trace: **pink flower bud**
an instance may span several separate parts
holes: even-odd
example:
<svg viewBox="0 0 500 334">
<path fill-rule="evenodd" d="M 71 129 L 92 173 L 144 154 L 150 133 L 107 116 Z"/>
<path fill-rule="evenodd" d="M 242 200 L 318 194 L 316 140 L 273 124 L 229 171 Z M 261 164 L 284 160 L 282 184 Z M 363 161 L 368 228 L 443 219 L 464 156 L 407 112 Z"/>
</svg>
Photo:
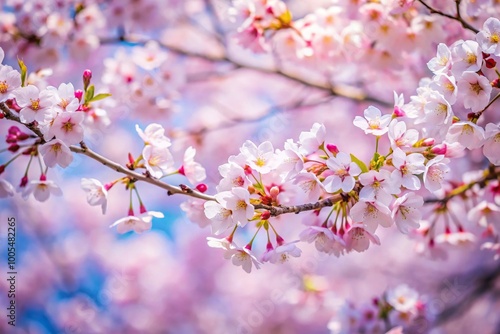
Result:
<svg viewBox="0 0 500 334">
<path fill-rule="evenodd" d="M 276 198 L 279 195 L 280 191 L 279 187 L 275 186 L 272 186 L 270 190 L 270 194 L 272 198 Z"/>
<path fill-rule="evenodd" d="M 21 180 L 20 185 L 20 187 L 24 187 L 26 186 L 28 182 L 28 178 L 26 174 Z"/>
<path fill-rule="evenodd" d="M 13 153 L 18 151 L 20 147 L 20 146 L 16 144 L 13 144 L 9 146 L 8 149 L 10 152 L 14 152 Z"/>
<path fill-rule="evenodd" d="M 76 97 L 79 101 L 80 102 L 81 102 L 83 95 L 83 91 L 79 89 L 77 89 L 77 91 L 76 89 L 74 93 L 75 99 Z"/>
<path fill-rule="evenodd" d="M 393 116 L 396 117 L 404 117 L 406 114 L 400 107 L 396 106 L 395 105 L 393 112 Z"/>
<path fill-rule="evenodd" d="M 17 142 L 17 138 L 18 139 L 16 135 L 12 134 L 7 134 L 6 139 L 6 143 L 13 144 Z"/>
<path fill-rule="evenodd" d="M 21 133 L 20 129 L 16 126 L 12 126 L 8 129 L 8 133 L 16 136 Z"/>
<path fill-rule="evenodd" d="M 198 184 L 196 187 L 197 190 L 202 193 L 206 192 L 208 188 L 206 184 L 200 183 L 202 184 Z"/>
<path fill-rule="evenodd" d="M 266 246 L 266 250 L 269 251 L 273 250 L 274 248 L 271 242 L 269 241 Z"/>
<path fill-rule="evenodd" d="M 266 210 L 267 211 L 265 211 L 262 213 L 260 218 L 262 219 L 260 220 L 268 220 L 271 216 L 270 212 Z"/>
<path fill-rule="evenodd" d="M 27 133 L 20 132 L 17 137 L 18 140 L 21 141 L 25 140 L 30 138 L 30 135 L 26 134 Z"/>
<path fill-rule="evenodd" d="M 185 175 L 185 173 L 184 166 L 181 166 L 178 171 L 180 173 L 178 174 Z"/>
<path fill-rule="evenodd" d="M 337 146 L 332 144 L 327 144 L 326 147 L 329 152 L 331 152 L 335 157 L 339 152 L 339 150 Z"/>
<path fill-rule="evenodd" d="M 426 147 L 434 145 L 435 141 L 435 139 L 433 138 L 427 138 L 423 140 L 422 145 L 424 146 L 428 146 Z"/>
<path fill-rule="evenodd" d="M 147 210 L 143 203 L 140 203 L 140 212 L 141 214 L 147 212 Z"/>
<path fill-rule="evenodd" d="M 281 236 L 277 235 L 276 236 L 276 241 L 280 246 L 284 244 L 285 242 L 285 241 Z"/>
<path fill-rule="evenodd" d="M 432 153 L 440 155 L 445 155 L 447 151 L 447 145 L 445 144 L 440 144 L 435 146 L 431 149 L 431 151 Z"/>
<path fill-rule="evenodd" d="M 46 179 L 47 179 L 45 174 L 42 173 L 40 176 L 40 181 L 46 181 Z"/>
<path fill-rule="evenodd" d="M 91 70 L 87 69 L 83 72 L 83 78 L 84 90 L 86 91 L 88 87 L 90 85 L 91 77 L 92 79 L 92 74 Z"/>
</svg>

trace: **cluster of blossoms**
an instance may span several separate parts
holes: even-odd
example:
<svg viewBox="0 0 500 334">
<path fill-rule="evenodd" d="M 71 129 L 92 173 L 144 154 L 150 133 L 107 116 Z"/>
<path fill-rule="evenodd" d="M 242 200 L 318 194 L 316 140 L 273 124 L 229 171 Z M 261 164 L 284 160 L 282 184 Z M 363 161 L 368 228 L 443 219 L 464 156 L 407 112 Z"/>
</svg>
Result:
<svg viewBox="0 0 500 334">
<path fill-rule="evenodd" d="M 403 69 L 409 70 L 403 72 L 406 80 L 415 69 L 409 69 L 409 64 L 414 64 L 413 58 L 416 50 L 421 54 L 429 56 L 435 47 L 434 40 L 443 40 L 452 35 L 462 33 L 451 29 L 449 22 L 435 15 L 429 15 L 427 9 L 416 1 L 385 0 L 381 1 L 340 1 L 319 9 L 296 20 L 292 20 L 292 16 L 283 2 L 272 0 L 257 1 L 247 0 L 237 0 L 229 11 L 239 28 L 235 38 L 239 44 L 255 52 L 267 52 L 276 47 L 280 54 L 286 54 L 285 60 L 300 61 L 300 66 L 323 71 L 325 65 L 335 68 L 336 78 L 344 65 L 355 63 L 357 67 L 366 68 L 366 72 L 358 69 L 357 80 L 366 76 L 366 80 L 374 80 L 371 69 L 376 68 L 389 71 L 396 75 Z M 498 16 L 498 7 L 488 5 L 488 1 L 463 1 L 467 14 L 477 19 L 477 15 Z M 443 12 L 452 12 L 456 10 L 454 2 L 441 2 Z M 348 73 L 350 66 L 344 66 Z M 314 67 L 318 64 L 322 65 L 318 68 Z"/>
<path fill-rule="evenodd" d="M 0 167 L 1 174 L 17 159 L 24 156 L 30 157 L 25 170 L 17 189 L 25 199 L 32 194 L 37 201 L 45 202 L 51 195 L 58 196 L 62 195 L 62 191 L 54 181 L 46 179 L 49 169 L 58 166 L 66 169 L 74 159 L 70 148 L 78 143 L 83 150 L 87 149 L 83 142 L 85 130 L 103 129 L 110 124 L 109 118 L 104 110 L 94 106 L 94 103 L 108 97 L 108 93 L 95 94 L 95 88 L 91 83 L 92 73 L 87 69 L 83 74 L 83 90 L 75 89 L 72 83 L 63 83 L 56 87 L 50 86 L 43 88 L 29 83 L 26 66 L 20 61 L 21 71 L 14 70 L 11 66 L 0 64 L 0 98 L 2 105 L 2 117 L 16 119 L 35 133 L 31 135 L 22 131 L 16 126 L 11 126 L 6 137 L 7 148 L 1 151 L 11 152 L 14 156 Z M 163 127 L 158 124 L 150 124 L 144 131 L 137 125 L 136 129 L 145 146 L 140 156 L 136 159 L 129 153 L 128 170 L 144 169 L 147 176 L 159 179 L 168 175 L 179 174 L 184 175 L 193 185 L 204 180 L 206 176 L 205 169 L 194 158 L 197 151 L 191 146 L 185 151 L 182 165 L 178 168 L 174 167 L 174 159 L 169 150 L 171 144 L 170 139 L 165 136 Z M 116 183 L 124 183 L 127 190 L 136 192 L 140 207 L 140 213 L 137 217 L 134 213 L 131 197 L 128 216 L 115 222 L 112 226 L 118 226 L 118 232 L 123 233 L 133 230 L 138 233 L 150 229 L 152 217 L 163 218 L 162 212 L 147 211 L 140 197 L 135 184 L 136 180 L 131 177 L 123 177 L 103 185 L 96 179 L 82 179 L 81 186 L 87 193 L 88 204 L 101 206 L 103 214 L 106 212 L 108 192 Z M 0 197 L 14 196 L 15 191 L 14 186 L 3 178 L 0 182 Z M 32 159 L 38 159 L 40 168 L 39 180 L 28 180 Z M 196 189 L 202 192 L 206 191 L 206 185 L 198 184 Z M 4 50 L 0 48 L 0 63 L 4 57 Z"/>
<path fill-rule="evenodd" d="M 137 47 L 133 49 L 132 55 L 127 54 L 126 49 L 119 49 L 113 58 L 109 58 L 104 61 L 105 68 L 102 79 L 103 83 L 113 96 L 110 100 L 109 107 L 119 109 L 125 104 L 132 110 L 141 112 L 140 116 L 152 119 L 167 119 L 173 111 L 176 111 L 175 102 L 179 94 L 178 92 L 186 82 L 186 74 L 173 57 L 168 53 L 155 41 L 150 41 L 142 47 Z M 119 105 L 116 101 L 120 101 Z"/>
<path fill-rule="evenodd" d="M 180 174 L 186 177 L 189 182 L 196 185 L 196 189 L 201 192 L 205 192 L 208 187 L 204 184 L 199 182 L 203 181 L 206 177 L 205 169 L 194 158 L 197 151 L 191 146 L 185 151 L 182 164 L 179 168 L 176 168 L 174 159 L 169 149 L 171 142 L 169 138 L 164 135 L 165 130 L 161 125 L 154 123 L 149 125 L 143 130 L 136 124 L 136 129 L 137 133 L 144 143 L 143 149 L 139 157 L 135 158 L 129 152 L 127 168 L 132 171 L 139 169 L 144 169 L 145 175 L 158 179 L 176 174 Z M 145 206 L 139 194 L 135 178 L 128 177 L 122 177 L 104 185 L 99 181 L 95 179 L 82 179 L 81 186 L 87 193 L 87 200 L 89 204 L 94 206 L 100 205 L 104 215 L 107 204 L 108 196 L 108 190 L 117 183 L 123 183 L 127 190 L 131 192 L 128 212 L 127 216 L 114 222 L 110 227 L 117 227 L 118 233 L 125 233 L 131 231 L 141 233 L 151 229 L 153 217 L 158 218 L 164 218 L 163 213 L 155 211 L 148 211 Z M 132 192 L 136 193 L 139 204 L 140 215 L 135 215 L 133 207 Z"/>
<path fill-rule="evenodd" d="M 436 215 L 429 227 L 424 225 L 420 231 L 428 241 L 427 245 L 434 253 L 436 241 L 455 243 L 472 239 L 463 224 L 450 214 L 448 200 L 464 189 L 447 182 L 450 159 L 462 156 L 465 148 L 470 150 L 480 148 L 492 166 L 485 172 L 488 180 L 495 179 L 500 161 L 500 125 L 488 122 L 485 129 L 477 123 L 488 115 L 487 109 L 498 97 L 490 99 L 493 88 L 500 88 L 498 76 L 490 82 L 488 70 L 496 67 L 495 57 L 500 56 L 500 20 L 490 17 L 477 35 L 477 40 L 458 41 L 449 48 L 443 44 L 438 45 L 438 55 L 427 64 L 435 74 L 432 79 L 424 79 L 409 103 L 404 104 L 404 96 L 395 94 L 395 105 L 392 113 L 383 115 L 378 108 L 371 106 L 364 111 L 364 117 L 356 116 L 353 124 L 375 138 L 375 152 L 370 162 L 366 164 L 352 154 L 342 152 L 334 145 L 325 142 L 326 130 L 322 124 L 316 123 L 309 132 L 302 132 L 297 143 L 289 139 L 282 150 L 274 149 L 270 141 L 257 145 L 250 141 L 245 142 L 237 156 L 231 156 L 219 169 L 222 179 L 217 187 L 215 201 L 205 202 L 203 210 L 215 234 L 232 231 L 227 238 L 209 240 L 209 246 L 225 249 L 227 257 L 247 271 L 263 262 L 273 262 L 299 256 L 300 252 L 294 242 L 286 243 L 276 230 L 274 216 L 289 212 L 299 212 L 304 210 L 294 206 L 299 197 L 304 202 L 316 203 L 306 210 L 314 210 L 317 216 L 309 221 L 308 226 L 300 235 L 301 241 L 314 242 L 319 251 L 338 256 L 351 251 L 363 252 L 372 244 L 381 244 L 375 233 L 379 225 L 389 227 L 395 224 L 401 232 L 406 234 L 419 228 L 424 200 L 418 192 L 422 189 L 444 198 L 431 213 Z M 498 240 L 498 228 L 492 224 L 499 210 L 495 203 L 486 201 L 476 206 L 468 216 L 480 222 Z M 233 242 L 235 231 L 246 226 L 249 221 L 256 222 L 257 232 L 244 248 Z M 258 233 L 264 229 L 267 238 L 266 252 L 259 259 L 252 251 L 252 245 Z M 184 207 L 200 212 L 202 205 L 195 200 Z M 384 137 L 389 145 L 387 153 L 379 152 L 379 144 Z M 441 237 L 435 225 L 442 222 L 438 217 L 443 217 L 444 227 Z M 199 214 L 191 214 L 191 218 L 200 218 L 200 225 L 208 225 L 207 221 Z M 276 243 L 271 242 L 270 231 L 275 234 Z M 331 206 L 325 215 L 321 209 L 326 206 Z"/>
<path fill-rule="evenodd" d="M 174 21 L 178 14 L 185 11 L 185 5 L 174 0 L 169 1 L 167 6 L 164 1 L 155 0 L 135 1 L 120 1 L 116 0 L 103 2 L 95 1 L 77 2 L 73 1 L 7 0 L 1 5 L 5 7 L 0 14 L 0 41 L 6 49 L 12 50 L 13 54 L 36 60 L 38 64 L 45 66 L 54 65 L 63 55 L 59 45 L 66 45 L 71 57 L 76 60 L 86 60 L 100 47 L 103 38 L 107 38 L 110 32 L 119 31 L 130 33 L 136 33 L 158 28 L 164 25 L 165 21 Z"/>
<path fill-rule="evenodd" d="M 331 334 L 364 333 L 385 333 L 388 327 L 393 329 L 386 333 L 392 334 L 418 332 L 425 332 L 426 328 L 430 321 L 426 308 L 426 304 L 418 292 L 404 284 L 388 290 L 380 297 L 373 299 L 371 303 L 365 304 L 361 306 L 357 306 L 347 301 L 341 301 L 335 308 L 335 315 L 330 321 L 328 325 Z"/>
<path fill-rule="evenodd" d="M 83 73 L 84 90 L 75 89 L 71 83 L 63 83 L 56 87 L 50 86 L 43 88 L 30 83 L 26 67 L 23 62 L 19 61 L 21 71 L 17 71 L 10 66 L 2 64 L 4 53 L 0 47 L 0 103 L 2 103 L 2 118 L 6 116 L 4 112 L 12 113 L 19 122 L 37 130 L 41 137 L 26 134 L 15 126 L 10 127 L 5 141 L 9 146 L 4 150 L 13 153 L 13 157 L 1 166 L 2 174 L 11 163 L 23 156 L 30 158 L 18 189 L 26 199 L 31 193 L 39 201 L 46 201 L 51 194 L 56 195 L 61 195 L 61 191 L 57 185 L 46 177 L 48 169 L 58 165 L 65 168 L 74 160 L 69 146 L 80 143 L 83 139 L 85 127 L 96 128 L 107 125 L 109 121 L 106 112 L 102 109 L 93 107 L 91 103 L 106 98 L 108 94 L 94 94 L 94 86 L 90 84 L 92 73 L 87 70 Z M 40 175 L 39 180 L 28 180 L 28 173 L 33 159 L 38 159 L 40 167 Z M 13 186 L 4 179 L 2 183 L 3 188 L 2 193 L 4 197 L 14 195 Z"/>
</svg>

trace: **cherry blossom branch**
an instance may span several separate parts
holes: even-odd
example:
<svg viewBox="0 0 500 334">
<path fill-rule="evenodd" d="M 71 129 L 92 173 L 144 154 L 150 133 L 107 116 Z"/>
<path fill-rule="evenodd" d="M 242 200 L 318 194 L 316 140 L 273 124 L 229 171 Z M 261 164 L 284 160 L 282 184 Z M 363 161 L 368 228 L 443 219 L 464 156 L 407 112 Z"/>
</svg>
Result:
<svg viewBox="0 0 500 334">
<path fill-rule="evenodd" d="M 367 94 L 361 89 L 353 86 L 340 84 L 334 85 L 320 83 L 308 80 L 301 77 L 295 76 L 280 69 L 274 68 L 267 68 L 242 62 L 227 55 L 217 56 L 184 49 L 174 45 L 170 45 L 157 40 L 160 46 L 173 53 L 181 56 L 194 57 L 213 62 L 224 62 L 231 63 L 237 69 L 245 68 L 261 72 L 262 73 L 280 76 L 297 83 L 325 91 L 332 95 L 349 99 L 356 101 L 363 101 L 377 104 L 388 107 L 392 106 L 392 103 L 387 102 Z M 101 44 L 111 44 L 125 42 L 130 44 L 145 45 L 148 40 L 141 39 L 124 36 L 108 38 L 101 38 Z"/>
<path fill-rule="evenodd" d="M 319 201 L 315 203 L 311 203 L 293 206 L 272 206 L 261 204 L 254 205 L 255 209 L 263 209 L 268 210 L 271 216 L 276 217 L 282 214 L 291 213 L 299 214 L 298 213 L 306 211 L 310 211 L 320 209 L 324 207 L 331 207 L 336 203 L 342 201 L 347 201 L 347 194 L 341 193 L 325 199 Z"/>
<path fill-rule="evenodd" d="M 436 203 L 440 203 L 445 204 L 452 199 L 458 196 L 462 196 L 475 185 L 479 185 L 482 188 L 486 186 L 488 182 L 492 180 L 496 180 L 500 178 L 500 167 L 495 167 L 494 165 L 490 165 L 484 172 L 484 176 L 480 179 L 458 187 L 453 190 L 446 196 L 440 199 L 426 199 L 425 202 L 427 204 Z"/>
<path fill-rule="evenodd" d="M 163 182 L 157 179 L 153 178 L 146 174 L 140 174 L 109 159 L 95 152 L 86 146 L 86 144 L 82 141 L 79 146 L 73 145 L 69 147 L 72 152 L 84 155 L 92 159 L 117 172 L 128 176 L 134 180 L 148 183 L 168 191 L 168 195 L 181 194 L 200 199 L 210 201 L 216 201 L 213 196 L 207 195 L 192 189 L 184 185 L 181 185 L 177 187 Z M 288 213 L 299 213 L 305 211 L 310 211 L 332 206 L 336 203 L 342 200 L 347 200 L 347 195 L 341 193 L 314 203 L 309 203 L 293 206 L 272 206 L 261 204 L 255 205 L 255 209 L 264 209 L 269 211 L 272 216 L 277 216 Z M 2 102 L 0 107 L 6 118 L 25 125 L 38 136 L 44 144 L 43 135 L 35 125 L 21 123 L 20 119 Z"/>
<path fill-rule="evenodd" d="M 462 18 L 459 6 L 460 6 L 461 0 L 455 0 L 457 13 L 455 16 L 448 14 L 445 13 L 432 7 L 422 0 L 418 0 L 419 4 L 420 3 L 429 10 L 431 14 L 436 14 L 456 21 L 460 23 L 464 28 L 472 31 L 477 34 L 479 30 L 475 28 L 468 23 Z"/>
</svg>

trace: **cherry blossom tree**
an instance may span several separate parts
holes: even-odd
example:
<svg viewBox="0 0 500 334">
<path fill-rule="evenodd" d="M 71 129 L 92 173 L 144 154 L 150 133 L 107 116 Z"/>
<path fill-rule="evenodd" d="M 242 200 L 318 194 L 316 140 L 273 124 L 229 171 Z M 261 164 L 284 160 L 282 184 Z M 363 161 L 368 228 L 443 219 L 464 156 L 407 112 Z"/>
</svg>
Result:
<svg viewBox="0 0 500 334">
<path fill-rule="evenodd" d="M 500 325 L 492 312 L 498 304 L 500 241 L 500 119 L 498 111 L 500 92 L 500 4 L 496 0 L 471 1 L 403 0 L 360 1 L 338 0 L 231 0 L 29 1 L 5 0 L 0 15 L 0 131 L 6 135 L 0 167 L 1 214 L 17 220 L 17 326 L 2 321 L 1 332 L 70 333 L 276 333 L 362 333 L 497 332 Z M 3 300 L 11 287 L 2 282 Z"/>
</svg>

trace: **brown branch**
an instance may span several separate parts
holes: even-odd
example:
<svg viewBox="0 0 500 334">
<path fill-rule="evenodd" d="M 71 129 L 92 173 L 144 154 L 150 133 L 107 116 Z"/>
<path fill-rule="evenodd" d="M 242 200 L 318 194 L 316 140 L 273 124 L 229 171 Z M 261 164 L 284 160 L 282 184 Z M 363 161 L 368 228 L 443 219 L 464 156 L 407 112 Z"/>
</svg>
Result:
<svg viewBox="0 0 500 334">
<path fill-rule="evenodd" d="M 288 213 L 293 213 L 297 214 L 301 212 L 308 211 L 316 210 L 325 207 L 331 207 L 336 203 L 346 199 L 344 194 L 336 194 L 331 197 L 321 200 L 315 203 L 311 203 L 298 205 L 294 206 L 272 206 L 261 204 L 254 205 L 255 209 L 263 209 L 269 211 L 273 217 Z"/>
<path fill-rule="evenodd" d="M 455 0 L 457 14 L 454 16 L 443 12 L 432 7 L 422 0 L 418 0 L 419 4 L 420 3 L 429 10 L 431 14 L 436 14 L 456 21 L 460 23 L 464 28 L 472 31 L 477 34 L 479 30 L 475 28 L 468 23 L 462 18 L 459 6 L 460 6 L 461 0 Z"/>
<path fill-rule="evenodd" d="M 498 180 L 500 176 L 500 167 L 495 167 L 494 165 L 490 165 L 484 172 L 484 176 L 478 180 L 458 187 L 451 191 L 449 194 L 442 198 L 431 199 L 427 199 L 423 202 L 426 204 L 439 203 L 445 204 L 452 199 L 458 196 L 462 196 L 475 185 L 477 185 L 483 188 L 487 185 L 488 181 L 494 180 Z"/>
</svg>

